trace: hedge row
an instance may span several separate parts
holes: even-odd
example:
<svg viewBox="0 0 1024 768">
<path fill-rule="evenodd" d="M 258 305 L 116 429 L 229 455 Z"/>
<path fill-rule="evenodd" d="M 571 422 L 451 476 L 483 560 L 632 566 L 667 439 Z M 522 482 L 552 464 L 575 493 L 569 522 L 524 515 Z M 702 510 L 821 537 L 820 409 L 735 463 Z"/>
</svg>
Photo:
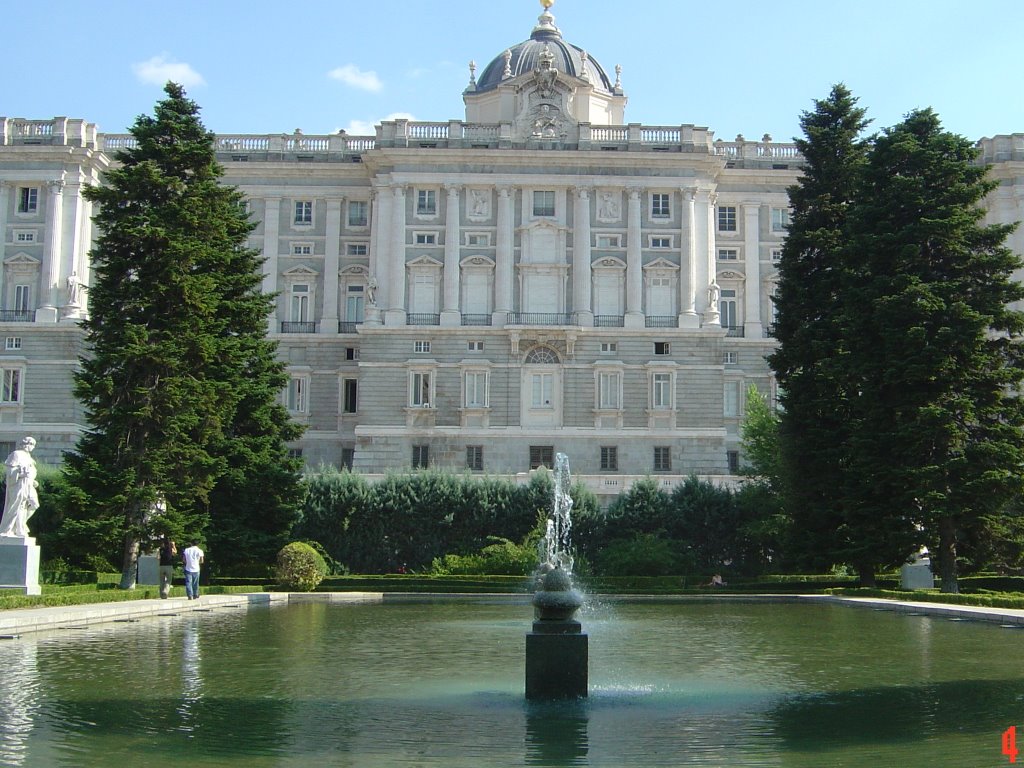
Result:
<svg viewBox="0 0 1024 768">
<path fill-rule="evenodd" d="M 873 597 L 918 602 L 942 603 L 958 605 L 1020 609 L 1024 609 L 1024 594 L 995 595 L 975 594 L 954 594 L 924 591 L 912 591 L 889 589 L 847 588 L 827 589 L 828 594 L 855 597 Z"/>
</svg>

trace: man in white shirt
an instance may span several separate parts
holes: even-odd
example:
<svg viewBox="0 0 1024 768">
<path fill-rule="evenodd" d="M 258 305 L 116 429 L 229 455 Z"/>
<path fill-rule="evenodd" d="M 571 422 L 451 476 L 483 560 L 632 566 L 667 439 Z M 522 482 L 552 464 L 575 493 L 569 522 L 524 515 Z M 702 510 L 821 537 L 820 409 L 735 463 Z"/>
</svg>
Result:
<svg viewBox="0 0 1024 768">
<path fill-rule="evenodd" d="M 190 546 L 185 549 L 183 553 L 185 583 L 186 593 L 189 600 L 198 599 L 199 578 L 201 565 L 204 559 L 204 554 L 203 550 L 199 548 L 197 541 L 192 540 Z"/>
</svg>

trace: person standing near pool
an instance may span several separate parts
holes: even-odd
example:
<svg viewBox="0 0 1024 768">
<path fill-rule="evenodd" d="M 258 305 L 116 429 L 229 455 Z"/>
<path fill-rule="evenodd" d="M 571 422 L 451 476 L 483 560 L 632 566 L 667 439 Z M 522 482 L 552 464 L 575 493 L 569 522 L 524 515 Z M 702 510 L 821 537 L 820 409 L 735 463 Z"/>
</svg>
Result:
<svg viewBox="0 0 1024 768">
<path fill-rule="evenodd" d="M 172 584 L 173 572 L 177 550 L 174 542 L 166 534 L 162 539 L 159 551 L 159 565 L 160 597 L 164 599 L 168 598 Z"/>
<path fill-rule="evenodd" d="M 204 552 L 198 545 L 197 540 L 192 540 L 190 546 L 185 549 L 183 553 L 186 594 L 189 600 L 197 599 L 199 595 L 199 583 L 200 569 L 204 559 Z"/>
</svg>

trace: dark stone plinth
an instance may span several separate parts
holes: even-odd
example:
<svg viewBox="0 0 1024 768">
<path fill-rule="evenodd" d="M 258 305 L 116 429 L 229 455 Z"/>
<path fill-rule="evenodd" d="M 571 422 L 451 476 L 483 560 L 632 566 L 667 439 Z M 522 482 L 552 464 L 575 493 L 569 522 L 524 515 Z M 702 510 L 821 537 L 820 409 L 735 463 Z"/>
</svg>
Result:
<svg viewBox="0 0 1024 768">
<path fill-rule="evenodd" d="M 588 695 L 588 636 L 580 631 L 580 623 L 575 621 L 535 621 L 534 631 L 526 635 L 526 699 L 531 700 L 546 700 L 582 698 Z"/>
</svg>

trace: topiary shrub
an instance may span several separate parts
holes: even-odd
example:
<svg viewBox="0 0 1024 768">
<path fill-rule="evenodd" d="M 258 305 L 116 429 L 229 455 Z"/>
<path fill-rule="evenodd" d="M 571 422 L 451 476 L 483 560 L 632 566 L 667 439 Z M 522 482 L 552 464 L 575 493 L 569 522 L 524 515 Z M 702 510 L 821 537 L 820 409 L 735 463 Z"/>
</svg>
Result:
<svg viewBox="0 0 1024 768">
<path fill-rule="evenodd" d="M 323 558 L 313 547 L 303 542 L 293 542 L 282 548 L 277 555 L 277 580 L 280 586 L 290 590 L 299 591 L 313 591 L 328 573 L 328 568 Z"/>
</svg>

